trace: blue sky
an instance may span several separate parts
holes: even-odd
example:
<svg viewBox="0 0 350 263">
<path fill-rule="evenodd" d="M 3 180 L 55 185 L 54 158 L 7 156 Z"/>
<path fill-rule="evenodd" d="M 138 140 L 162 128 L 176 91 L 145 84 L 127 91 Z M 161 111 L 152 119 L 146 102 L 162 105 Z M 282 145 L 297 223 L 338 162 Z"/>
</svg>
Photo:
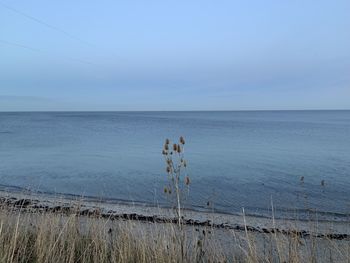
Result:
<svg viewBox="0 0 350 263">
<path fill-rule="evenodd" d="M 234 110 L 299 109 L 350 109 L 350 1 L 188 1 L 135 1 L 96 1 L 68 0 L 52 1 L 36 0 L 30 1 L 0 0 L 0 111 L 25 110 Z"/>
</svg>

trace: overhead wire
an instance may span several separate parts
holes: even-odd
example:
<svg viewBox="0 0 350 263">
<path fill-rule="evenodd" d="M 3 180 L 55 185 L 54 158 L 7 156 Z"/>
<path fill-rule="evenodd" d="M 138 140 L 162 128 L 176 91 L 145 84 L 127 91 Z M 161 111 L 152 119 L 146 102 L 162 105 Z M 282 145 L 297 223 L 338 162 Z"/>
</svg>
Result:
<svg viewBox="0 0 350 263">
<path fill-rule="evenodd" d="M 26 49 L 37 52 L 41 52 L 41 50 L 34 48 L 24 45 L 17 43 L 11 42 L 6 40 L 0 39 L 0 43 L 7 45 L 18 47 Z"/>
<path fill-rule="evenodd" d="M 0 6 L 1 6 L 11 11 L 27 18 L 47 27 L 60 33 L 65 35 L 70 38 L 85 44 L 86 45 L 92 46 L 91 44 L 86 41 L 81 39 L 58 27 L 50 24 L 44 21 L 33 16 L 23 12 L 1 1 L 0 2 Z M 48 53 L 43 50 L 33 47 L 24 44 L 6 40 L 2 39 L 0 39 L 0 43 L 7 45 L 21 48 L 33 51 L 33 52 Z M 64 59 L 81 63 L 86 64 L 93 65 L 95 64 L 88 61 L 76 58 L 70 57 L 63 57 Z"/>
<path fill-rule="evenodd" d="M 7 4 L 0 0 L 0 6 L 15 13 L 24 17 L 53 30 L 62 34 L 70 38 L 80 42 L 91 47 L 95 47 L 94 45 L 70 33 L 63 29 L 51 24 L 44 21 L 34 16 L 24 12 Z M 29 46 L 24 44 L 6 40 L 4 39 L 0 39 L 0 43 L 7 45 L 25 49 L 35 52 L 46 53 L 48 56 L 49 52 L 44 50 Z M 89 61 L 73 57 L 61 56 L 60 58 L 71 61 L 73 61 L 88 65 L 92 65 L 96 67 L 101 68 L 101 65 L 98 65 Z"/>
<path fill-rule="evenodd" d="M 48 53 L 43 50 L 26 45 L 25 45 L 18 43 L 12 42 L 2 39 L 0 39 L 0 43 L 10 46 L 18 47 L 21 48 L 33 51 L 33 52 L 46 53 Z M 60 58 L 67 60 L 78 62 L 84 64 L 90 65 L 97 66 L 97 65 L 91 62 L 84 60 L 72 57 L 66 57 L 64 56 Z"/>
<path fill-rule="evenodd" d="M 44 21 L 26 13 L 4 3 L 5 2 L 0 1 L 0 6 L 1 6 L 11 11 L 38 23 L 51 29 L 61 33 L 62 34 L 63 34 L 70 38 L 85 44 L 86 45 L 93 46 L 92 44 L 60 28 L 56 26 L 50 24 Z"/>
</svg>

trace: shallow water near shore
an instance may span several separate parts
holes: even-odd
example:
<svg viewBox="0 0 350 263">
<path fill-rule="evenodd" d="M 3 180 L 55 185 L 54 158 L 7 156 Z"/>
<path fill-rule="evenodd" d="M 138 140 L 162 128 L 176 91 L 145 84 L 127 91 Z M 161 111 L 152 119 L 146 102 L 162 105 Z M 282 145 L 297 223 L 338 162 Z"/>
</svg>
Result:
<svg viewBox="0 0 350 263">
<path fill-rule="evenodd" d="M 282 216 L 296 212 L 299 216 L 307 215 L 309 209 L 316 209 L 332 218 L 337 217 L 346 217 L 350 212 L 350 118 L 350 111 L 260 111 L 258 112 L 68 112 L 0 113 L 0 184 L 4 187 L 17 187 L 49 193 L 60 193 L 89 196 L 105 199 L 123 200 L 130 202 L 145 202 L 151 205 L 167 205 L 162 189 L 166 182 L 165 166 L 161 153 L 164 138 L 176 139 L 182 134 L 186 139 L 186 156 L 189 166 L 188 171 L 192 181 L 188 206 L 194 209 L 210 209 L 233 214 L 245 207 L 246 213 L 260 215 L 270 214 L 271 200 Z M 208 201 L 213 205 L 206 207 Z"/>
</svg>

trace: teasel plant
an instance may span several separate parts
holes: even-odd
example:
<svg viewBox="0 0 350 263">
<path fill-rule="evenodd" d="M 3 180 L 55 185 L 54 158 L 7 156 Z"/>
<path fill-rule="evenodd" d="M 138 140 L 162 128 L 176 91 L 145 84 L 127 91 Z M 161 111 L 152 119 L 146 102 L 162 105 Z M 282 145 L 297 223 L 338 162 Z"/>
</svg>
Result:
<svg viewBox="0 0 350 263">
<path fill-rule="evenodd" d="M 187 173 L 187 162 L 184 155 L 185 143 L 185 139 L 181 136 L 178 143 L 171 143 L 169 139 L 166 139 L 163 148 L 162 154 L 164 157 L 166 165 L 166 172 L 169 180 L 169 184 L 164 189 L 164 193 L 170 197 L 170 199 L 175 201 L 174 207 L 176 212 L 177 217 L 179 226 L 181 227 L 183 215 L 182 211 L 183 207 L 183 199 L 189 192 L 190 178 Z"/>
</svg>

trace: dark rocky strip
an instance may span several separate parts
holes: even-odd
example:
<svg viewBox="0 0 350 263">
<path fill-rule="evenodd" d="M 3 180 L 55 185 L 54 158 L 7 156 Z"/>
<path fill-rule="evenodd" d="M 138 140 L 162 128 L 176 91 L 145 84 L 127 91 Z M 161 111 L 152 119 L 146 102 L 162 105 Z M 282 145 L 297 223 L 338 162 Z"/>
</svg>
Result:
<svg viewBox="0 0 350 263">
<path fill-rule="evenodd" d="M 84 206 L 56 205 L 50 206 L 41 204 L 39 200 L 23 199 L 17 199 L 13 197 L 8 198 L 0 197 L 0 207 L 10 209 L 13 211 L 20 211 L 32 213 L 58 213 L 68 215 L 74 214 L 78 216 L 84 216 L 96 218 L 101 218 L 111 220 L 131 220 L 154 223 L 169 223 L 178 224 L 178 218 L 169 218 L 157 216 L 156 215 L 150 216 L 142 215 L 134 213 L 126 214 L 127 213 L 119 214 L 112 210 L 105 212 L 98 208 L 88 208 Z M 202 221 L 190 219 L 182 219 L 181 224 L 198 227 L 206 227 L 242 231 L 270 234 L 276 233 L 304 238 L 312 237 L 336 240 L 350 240 L 350 234 L 327 233 L 329 234 L 314 233 L 309 231 L 288 230 L 275 228 L 263 228 L 244 225 L 231 225 L 223 223 L 219 224 L 215 224 L 210 220 Z"/>
</svg>

